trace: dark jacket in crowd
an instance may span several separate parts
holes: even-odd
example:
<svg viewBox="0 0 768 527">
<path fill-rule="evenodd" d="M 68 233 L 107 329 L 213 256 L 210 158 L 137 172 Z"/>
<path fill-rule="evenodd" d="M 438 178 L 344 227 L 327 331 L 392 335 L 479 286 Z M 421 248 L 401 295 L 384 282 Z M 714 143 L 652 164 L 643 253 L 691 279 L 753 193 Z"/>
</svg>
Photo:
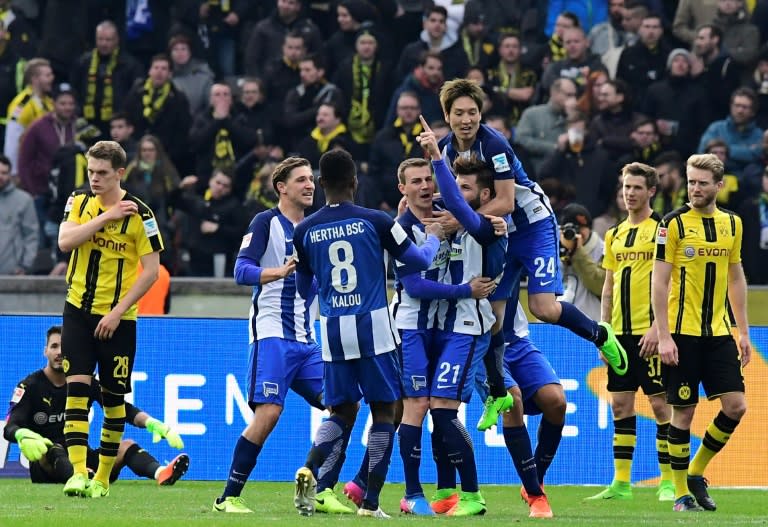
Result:
<svg viewBox="0 0 768 527">
<path fill-rule="evenodd" d="M 301 16 L 289 24 L 284 23 L 279 17 L 276 10 L 268 17 L 258 22 L 255 26 L 248 41 L 245 53 L 243 67 L 247 76 L 263 76 L 267 73 L 268 67 L 273 61 L 280 60 L 282 55 L 282 45 L 286 34 L 292 31 L 297 31 L 302 34 L 308 53 L 312 53 L 320 51 L 322 47 L 322 39 L 319 29 L 312 20 Z"/>
<path fill-rule="evenodd" d="M 397 187 L 397 168 L 402 161 L 409 157 L 421 155 L 421 148 L 415 140 L 410 141 L 410 153 L 406 154 L 406 149 L 401 139 L 400 131 L 390 123 L 376 134 L 370 150 L 368 177 L 371 183 L 371 191 L 366 198 L 368 207 L 378 208 L 382 202 L 386 202 L 392 209 L 396 209 L 402 196 Z"/>
<path fill-rule="evenodd" d="M 616 77 L 622 79 L 631 87 L 634 104 L 634 108 L 642 108 L 647 89 L 654 82 L 663 79 L 667 74 L 667 59 L 671 48 L 662 40 L 652 51 L 639 41 L 633 45 L 626 48 L 622 51 L 617 68 Z"/>
<path fill-rule="evenodd" d="M 455 43 L 439 51 L 443 61 L 443 75 L 446 80 L 450 80 L 456 78 L 464 77 L 469 67 L 469 62 L 459 40 Z M 429 50 L 428 44 L 424 40 L 420 39 L 407 45 L 403 50 L 395 72 L 398 79 L 402 79 L 410 73 L 420 64 L 422 55 Z"/>
<path fill-rule="evenodd" d="M 623 111 L 616 113 L 605 111 L 599 113 L 591 122 L 589 128 L 589 136 L 602 145 L 609 157 L 614 162 L 622 156 L 627 154 L 633 151 L 634 145 L 630 136 L 634 124 L 640 115 L 625 108 Z M 582 200 L 577 200 L 580 204 Z"/>
<path fill-rule="evenodd" d="M 231 165 L 233 169 L 237 160 L 248 152 L 255 144 L 257 139 L 256 132 L 244 125 L 233 115 L 220 119 L 214 118 L 212 110 L 196 115 L 191 131 L 189 135 L 189 145 L 195 156 L 195 173 L 198 177 L 198 188 L 202 189 L 207 188 L 207 183 L 213 171 L 216 146 L 216 138 L 220 131 L 226 131 L 233 150 L 234 158 Z"/>
</svg>

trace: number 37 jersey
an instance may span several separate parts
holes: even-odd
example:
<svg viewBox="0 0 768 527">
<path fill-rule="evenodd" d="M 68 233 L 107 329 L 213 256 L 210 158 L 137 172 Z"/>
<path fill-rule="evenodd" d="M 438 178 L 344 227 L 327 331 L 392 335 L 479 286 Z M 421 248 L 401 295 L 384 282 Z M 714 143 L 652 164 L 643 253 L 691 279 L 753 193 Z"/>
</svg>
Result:
<svg viewBox="0 0 768 527">
<path fill-rule="evenodd" d="M 397 259 L 411 244 L 404 230 L 385 213 L 345 203 L 324 207 L 297 226 L 293 236 L 298 270 L 315 276 L 318 282 L 319 305 L 323 360 L 328 361 L 341 361 L 373 356 L 394 350 L 396 342 L 387 304 L 386 285 L 386 251 Z"/>
</svg>

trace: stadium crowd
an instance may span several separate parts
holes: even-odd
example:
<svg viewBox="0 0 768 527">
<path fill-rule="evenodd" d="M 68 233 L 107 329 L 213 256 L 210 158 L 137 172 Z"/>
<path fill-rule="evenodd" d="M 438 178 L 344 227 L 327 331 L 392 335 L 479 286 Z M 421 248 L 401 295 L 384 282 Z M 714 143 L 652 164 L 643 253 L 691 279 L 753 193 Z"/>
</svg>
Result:
<svg viewBox="0 0 768 527">
<path fill-rule="evenodd" d="M 172 275 L 231 276 L 240 241 L 252 215 L 278 203 L 268 177 L 276 165 L 290 154 L 308 158 L 316 170 L 320 155 L 337 147 L 351 152 L 359 168 L 358 204 L 395 214 L 401 195 L 397 188 L 397 167 L 405 158 L 424 155 L 418 143 L 420 113 L 439 137 L 448 132 L 437 95 L 444 81 L 462 76 L 478 81 L 484 90 L 483 120 L 508 138 L 532 180 L 538 181 L 558 211 L 573 201 L 586 206 L 600 235 L 626 214 L 618 191 L 620 167 L 637 160 L 656 167 L 661 184 L 651 206 L 662 215 L 686 202 L 684 159 L 696 152 L 714 153 L 726 164 L 726 185 L 718 204 L 741 215 L 744 226 L 744 266 L 749 284 L 768 283 L 768 271 L 758 263 L 768 247 L 768 1 L 535 0 L 347 0 L 319 3 L 302 0 L 199 0 L 100 2 L 92 0 L 0 0 L 0 106 L 8 109 L 1 122 L 4 157 L 0 157 L 0 274 L 64 274 L 67 256 L 56 249 L 57 231 L 70 191 L 87 184 L 84 153 L 96 140 L 112 138 L 122 144 L 130 159 L 123 185 L 155 212 L 166 247 L 160 260 Z M 315 208 L 326 199 L 318 187 Z"/>
</svg>

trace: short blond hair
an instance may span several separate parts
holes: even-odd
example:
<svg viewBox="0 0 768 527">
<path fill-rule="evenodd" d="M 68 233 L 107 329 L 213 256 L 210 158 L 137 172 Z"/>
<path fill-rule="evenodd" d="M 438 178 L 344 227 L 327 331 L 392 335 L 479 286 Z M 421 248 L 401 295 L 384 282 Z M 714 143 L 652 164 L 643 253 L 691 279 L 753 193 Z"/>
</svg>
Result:
<svg viewBox="0 0 768 527">
<path fill-rule="evenodd" d="M 87 151 L 86 158 L 91 158 L 109 161 L 113 169 L 125 168 L 127 163 L 127 158 L 125 150 L 121 146 L 120 144 L 114 141 L 98 141 Z"/>
<path fill-rule="evenodd" d="M 410 168 L 417 168 L 426 167 L 431 164 L 425 159 L 421 158 L 408 158 L 400 163 L 397 173 L 399 184 L 406 184 L 405 175 L 405 171 Z"/>
<path fill-rule="evenodd" d="M 440 91 L 439 97 L 441 106 L 443 111 L 446 115 L 450 114 L 451 109 L 454 103 L 458 98 L 466 96 L 470 98 L 476 103 L 478 110 L 482 110 L 484 94 L 482 88 L 475 81 L 462 78 L 457 78 L 444 83 Z"/>
<path fill-rule="evenodd" d="M 694 154 L 689 157 L 686 164 L 689 167 L 696 168 L 701 170 L 708 171 L 712 174 L 714 181 L 718 182 L 722 181 L 724 172 L 724 166 L 721 160 L 714 154 Z"/>
</svg>

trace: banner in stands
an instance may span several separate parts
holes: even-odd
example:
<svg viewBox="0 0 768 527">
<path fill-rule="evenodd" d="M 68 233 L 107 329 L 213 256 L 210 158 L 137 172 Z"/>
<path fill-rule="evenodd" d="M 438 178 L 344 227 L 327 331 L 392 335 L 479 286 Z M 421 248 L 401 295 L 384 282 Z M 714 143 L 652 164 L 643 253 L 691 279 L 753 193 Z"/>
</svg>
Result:
<svg viewBox="0 0 768 527">
<path fill-rule="evenodd" d="M 182 435 L 191 463 L 186 479 L 226 480 L 234 445 L 251 414 L 244 396 L 248 359 L 247 320 L 217 319 L 143 318 L 138 323 L 138 348 L 129 401 L 175 428 Z M 568 403 L 564 436 L 556 458 L 545 479 L 548 484 L 609 484 L 613 474 L 612 446 L 613 430 L 604 369 L 595 347 L 554 325 L 534 324 L 530 327 L 533 341 L 546 354 L 562 381 Z M 752 328 L 754 351 L 752 362 L 744 371 L 747 388 L 748 413 L 729 443 L 708 469 L 707 476 L 712 485 L 768 486 L 768 454 L 761 431 L 768 420 L 768 369 L 764 350 L 768 350 L 768 328 Z M 315 432 L 325 415 L 310 408 L 301 398 L 291 393 L 279 423 L 261 453 L 251 479 L 288 482 L 303 463 Z M 3 364 L 0 370 L 0 397 L 6 408 L 17 382 L 46 363 L 43 354 L 47 327 L 60 323 L 60 318 L 48 316 L 4 316 L 0 316 L 0 332 L 3 342 Z M 477 396 L 459 411 L 473 439 L 481 483 L 515 484 L 519 482 L 499 428 L 480 433 L 474 428 L 482 411 L 482 403 Z M 639 394 L 637 446 L 632 480 L 652 484 L 658 475 L 655 445 L 656 429 L 649 403 Z M 367 406 L 363 405 L 353 432 L 341 478 L 346 480 L 356 472 L 365 448 L 370 416 Z M 19 449 L 0 438 L 0 477 L 26 475 L 26 460 L 20 458 Z M 163 462 L 178 454 L 164 442 L 152 445 L 150 433 L 127 425 L 125 437 L 136 441 Z M 693 449 L 697 448 L 704 430 L 719 409 L 717 401 L 700 403 L 693 425 Z M 429 438 L 424 434 L 421 470 L 422 482 L 436 481 Z M 402 465 L 395 447 L 388 480 L 403 481 Z M 97 445 L 101 411 L 96 410 L 91 431 L 91 445 Z M 527 424 L 534 447 L 540 417 L 528 417 Z M 136 477 L 125 468 L 120 477 Z"/>
</svg>

